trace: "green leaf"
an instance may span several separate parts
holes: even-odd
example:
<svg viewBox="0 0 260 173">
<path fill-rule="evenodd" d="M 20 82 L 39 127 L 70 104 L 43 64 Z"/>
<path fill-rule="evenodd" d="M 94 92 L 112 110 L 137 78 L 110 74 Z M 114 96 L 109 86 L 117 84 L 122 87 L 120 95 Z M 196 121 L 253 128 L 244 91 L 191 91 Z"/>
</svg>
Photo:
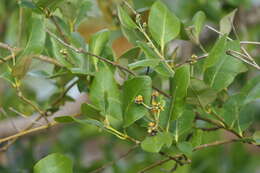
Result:
<svg viewBox="0 0 260 173">
<path fill-rule="evenodd" d="M 62 1 L 65 1 L 63 0 L 38 0 L 36 4 L 38 7 L 46 9 L 44 8 L 47 8 L 52 11 L 54 11 Z"/>
<path fill-rule="evenodd" d="M 45 40 L 46 36 L 45 25 L 43 16 L 36 14 L 33 13 L 30 22 L 31 22 L 30 31 L 30 35 L 27 42 L 26 46 L 22 54 L 22 56 L 32 54 L 40 54 L 44 48 Z"/>
<path fill-rule="evenodd" d="M 30 55 L 40 54 L 44 48 L 45 41 L 46 35 L 44 20 L 43 16 L 36 14 L 33 13 L 31 19 L 30 34 L 25 48 L 21 54 L 14 68 L 13 69 L 12 74 L 19 79 L 23 78 L 26 74 L 30 67 L 32 58 Z"/>
<path fill-rule="evenodd" d="M 25 56 L 21 58 L 20 58 L 12 70 L 12 75 L 17 78 L 20 79 L 22 79 L 26 74 L 30 67 L 32 61 L 32 57 L 30 56 Z"/>
<path fill-rule="evenodd" d="M 211 103 L 215 100 L 217 96 L 217 92 L 202 81 L 198 79 L 191 79 L 190 85 L 188 90 L 187 99 L 186 98 L 187 103 L 202 106 L 204 107 Z"/>
<path fill-rule="evenodd" d="M 192 155 L 193 148 L 191 143 L 189 142 L 180 142 L 182 143 L 177 143 L 177 146 L 179 150 L 185 154 L 185 155 L 190 156 Z"/>
<path fill-rule="evenodd" d="M 173 120 L 173 125 L 171 129 L 172 129 L 174 137 L 176 142 L 178 142 L 179 137 L 191 129 L 192 127 L 195 116 L 195 115 L 192 111 L 186 110 L 185 110 L 179 118 L 174 121 Z"/>
<path fill-rule="evenodd" d="M 99 119 L 102 118 L 101 115 L 101 113 L 99 109 L 93 105 L 87 103 L 83 103 L 81 106 L 81 111 L 82 115 L 95 119 Z"/>
<path fill-rule="evenodd" d="M 154 70 L 159 74 L 166 77 L 173 77 L 175 72 L 170 68 L 168 64 L 165 63 L 167 62 L 160 61 L 158 66 L 154 67 Z M 150 47 L 146 44 L 142 42 L 138 41 L 137 44 L 142 50 L 146 56 L 147 59 L 156 59 L 160 60 L 160 59 Z"/>
<path fill-rule="evenodd" d="M 224 34 L 228 34 L 227 35 L 231 32 L 232 28 L 232 24 L 234 19 L 234 17 L 236 13 L 237 9 L 234 10 L 222 18 L 220 22 L 220 33 Z"/>
<path fill-rule="evenodd" d="M 135 23 L 127 13 L 122 7 L 118 6 L 118 13 L 119 19 L 121 23 L 125 28 L 130 29 L 136 29 L 137 27 L 137 25 Z"/>
<path fill-rule="evenodd" d="M 93 125 L 95 126 L 103 129 L 104 127 L 102 123 L 96 120 L 90 119 L 80 119 L 70 116 L 58 116 L 60 117 L 55 117 L 54 120 L 60 123 L 68 123 L 75 122 L 79 123 L 83 125 Z"/>
<path fill-rule="evenodd" d="M 104 49 L 109 39 L 110 32 L 107 30 L 104 30 L 100 31 L 92 35 L 90 39 L 89 50 L 92 53 L 96 55 L 100 55 Z M 89 57 L 94 59 L 93 60 L 96 70 L 97 70 L 98 66 L 97 68 L 98 59 L 95 57 L 91 57 L 91 56 Z"/>
<path fill-rule="evenodd" d="M 258 146 L 259 144 L 260 146 L 260 131 L 256 131 L 255 133 L 254 131 L 253 138 Z"/>
<path fill-rule="evenodd" d="M 135 69 L 141 67 L 148 67 L 148 66 L 153 68 L 154 67 L 158 65 L 160 61 L 159 59 L 144 59 L 146 60 L 141 60 L 130 64 L 127 66 L 131 69 Z"/>
<path fill-rule="evenodd" d="M 144 106 L 136 104 L 135 101 L 136 96 L 141 95 L 142 95 L 144 99 L 144 103 L 148 105 L 150 103 L 152 88 L 152 82 L 150 77 L 146 76 L 138 76 L 126 81 L 125 82 L 123 86 L 123 102 L 124 122 L 124 126 L 127 127 L 134 123 L 137 120 L 141 118 L 147 113 L 147 109 Z"/>
<path fill-rule="evenodd" d="M 255 101 L 255 100 L 260 98 L 260 76 L 258 76 L 248 81 L 246 85 L 242 88 L 241 93 L 245 95 L 246 97 L 245 96 L 244 104 L 251 103 L 249 102 Z"/>
<path fill-rule="evenodd" d="M 121 26 L 121 29 L 123 34 L 127 39 L 128 41 L 134 45 L 136 45 L 137 41 L 141 41 L 145 40 L 144 36 L 138 31 L 137 30 L 129 29 L 125 28 L 127 27 Z"/>
<path fill-rule="evenodd" d="M 192 20 L 192 21 L 194 28 L 194 34 L 196 43 L 199 43 L 199 37 L 203 27 L 204 23 L 206 19 L 206 16 L 204 12 L 202 11 L 198 11 L 194 16 Z"/>
<path fill-rule="evenodd" d="M 204 74 L 204 81 L 212 88 L 218 91 L 220 91 L 225 88 L 229 86 L 233 81 L 237 74 L 247 71 L 247 69 L 245 65 L 239 60 L 235 58 L 225 54 L 225 55 L 219 57 L 217 63 L 216 61 L 215 65 L 207 69 Z M 239 41 L 229 41 L 231 42 L 227 42 L 227 45 L 225 49 L 226 50 L 231 49 L 229 50 L 239 51 L 240 49 Z"/>
<path fill-rule="evenodd" d="M 96 72 L 95 77 L 92 83 L 90 88 L 90 92 L 89 96 L 90 96 L 91 103 L 95 106 L 100 110 L 104 116 L 111 116 L 119 120 L 122 120 L 122 112 L 120 96 L 120 92 L 118 88 L 117 84 L 114 78 L 114 73 L 110 70 L 108 66 L 104 65 L 100 66 L 99 70 Z M 108 105 L 106 105 L 106 102 L 108 102 Z"/>
<path fill-rule="evenodd" d="M 73 118 L 74 117 L 68 116 L 58 116 L 60 117 L 56 117 L 53 119 L 57 122 L 62 123 L 68 123 L 75 122 Z"/>
<path fill-rule="evenodd" d="M 123 53 L 118 59 L 121 60 L 122 59 L 126 59 L 133 60 L 137 58 L 139 56 L 140 52 L 140 48 L 139 47 L 135 47 L 133 48 L 132 48 Z"/>
<path fill-rule="evenodd" d="M 38 8 L 37 7 L 35 3 L 28 0 L 20 0 L 22 1 L 18 1 L 19 6 L 22 8 L 28 8 L 37 13 L 42 13 L 42 11 Z"/>
<path fill-rule="evenodd" d="M 144 141 L 142 141 L 141 146 L 144 151 L 155 153 L 160 151 L 163 146 L 166 145 L 168 147 L 170 147 L 172 144 L 172 135 L 170 133 L 164 132 L 166 133 L 160 133 L 155 136 L 150 136 L 146 137 Z"/>
<path fill-rule="evenodd" d="M 226 36 L 223 36 L 218 39 L 218 40 L 214 45 L 210 52 L 209 51 L 209 56 L 205 59 L 204 64 L 204 70 L 205 70 L 210 67 L 214 66 L 219 60 L 220 58 L 221 60 L 221 57 L 225 56 L 225 49 L 227 42 Z"/>
<path fill-rule="evenodd" d="M 163 51 L 165 44 L 173 39 L 179 34 L 180 30 L 180 22 L 178 18 L 168 9 L 166 5 L 164 5 L 161 1 L 157 1 L 152 5 L 148 21 L 148 27 L 151 34 L 154 39 L 161 48 Z"/>
<path fill-rule="evenodd" d="M 15 84 L 15 78 L 11 75 L 12 74 L 8 71 L 5 72 L 0 75 L 0 79 L 1 78 L 7 81 L 11 84 L 13 84 L 11 85 Z"/>
<path fill-rule="evenodd" d="M 199 129 L 196 129 L 193 134 L 192 137 L 191 142 L 193 147 L 195 147 L 201 145 L 202 141 L 202 135 L 203 131 Z"/>
<path fill-rule="evenodd" d="M 64 155 L 57 153 L 53 153 L 55 154 L 51 154 L 45 157 L 39 161 L 38 161 L 34 167 L 34 173 L 73 173 L 73 164 L 71 160 L 71 159 Z"/>
<path fill-rule="evenodd" d="M 219 115 L 221 115 L 228 126 L 236 131 L 240 134 L 250 126 L 253 121 L 254 111 L 255 110 L 252 104 L 244 104 L 244 101 L 246 97 L 247 96 L 240 93 L 232 96 L 227 100 L 223 106 L 223 108 L 219 110 Z"/>
<path fill-rule="evenodd" d="M 188 64 L 186 64 L 177 69 L 175 74 L 174 78 L 171 79 L 171 91 L 170 91 L 172 96 L 170 112 L 170 119 L 173 120 L 177 119 L 182 113 L 184 108 L 184 106 L 185 98 L 187 94 L 187 90 L 190 83 L 190 65 Z"/>
</svg>

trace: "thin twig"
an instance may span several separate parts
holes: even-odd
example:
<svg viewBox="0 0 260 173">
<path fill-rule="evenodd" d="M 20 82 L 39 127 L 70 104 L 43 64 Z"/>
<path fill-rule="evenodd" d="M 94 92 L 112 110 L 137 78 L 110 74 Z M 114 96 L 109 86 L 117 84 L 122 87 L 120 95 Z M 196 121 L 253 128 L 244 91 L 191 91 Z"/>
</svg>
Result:
<svg viewBox="0 0 260 173">
<path fill-rule="evenodd" d="M 254 41 L 242 41 L 239 43 L 243 44 L 247 44 L 260 45 L 260 42 Z"/>
<path fill-rule="evenodd" d="M 202 127 L 196 127 L 196 129 L 199 129 L 203 131 L 215 131 L 221 129 L 220 127 L 204 128 Z"/>
<path fill-rule="evenodd" d="M 167 159 L 160 160 L 155 162 L 148 166 L 144 168 L 140 171 L 137 173 L 144 173 L 154 168 L 164 164 L 165 163 L 172 160 L 171 158 L 167 158 Z"/>
<path fill-rule="evenodd" d="M 229 140 L 217 141 L 211 143 L 205 144 L 200 145 L 194 148 L 193 151 L 195 151 L 210 147 L 217 146 L 230 143 L 237 142 L 241 141 L 241 139 L 233 139 Z"/>
<path fill-rule="evenodd" d="M 198 116 L 200 115 L 196 115 L 195 119 L 198 120 L 202 120 L 214 125 L 229 132 L 230 132 L 239 138 L 242 138 L 242 136 L 235 131 L 231 129 L 229 129 L 221 124 L 219 123 L 220 122 L 209 118 Z"/>
<path fill-rule="evenodd" d="M 100 172 L 106 168 L 113 165 L 120 160 L 127 157 L 128 156 L 134 151 L 135 151 L 135 149 L 140 145 L 136 145 L 134 146 L 127 151 L 127 152 L 123 154 L 117 159 L 113 161 L 109 162 L 105 164 L 101 167 L 90 172 L 91 173 L 96 173 Z"/>
<path fill-rule="evenodd" d="M 188 64 L 193 62 L 195 60 L 190 59 L 186 60 L 185 62 L 178 64 L 175 65 L 175 68 L 177 68 L 183 65 Z M 197 61 L 202 60 L 208 57 L 208 54 L 204 54 L 204 55 L 199 56 L 195 59 Z"/>
<path fill-rule="evenodd" d="M 258 70 L 260 70 L 260 68 L 257 64 L 253 63 L 252 63 L 248 61 L 243 58 L 239 57 L 241 56 L 245 56 L 245 55 L 235 51 L 231 50 L 227 50 L 226 53 L 226 54 L 238 59 L 250 65 Z"/>
<path fill-rule="evenodd" d="M 89 56 L 94 57 L 102 61 L 112 65 L 119 68 L 120 69 L 124 70 L 124 71 L 129 73 L 130 74 L 134 76 L 137 76 L 134 72 L 129 69 L 128 68 L 116 63 L 116 62 L 111 61 L 108 59 L 94 54 L 86 51 L 84 49 L 80 48 L 73 47 L 72 45 L 66 43 L 55 35 L 55 34 L 48 30 L 46 30 L 46 32 L 55 39 L 66 47 L 69 48 L 78 53 L 86 54 L 87 55 L 91 55 Z M 170 96 L 156 87 L 152 87 L 160 93 L 167 97 L 171 97 Z"/>
<path fill-rule="evenodd" d="M 60 67 L 63 67 L 63 65 L 59 63 L 56 59 L 43 55 L 32 55 L 33 58 L 36 58 L 40 60 L 48 63 L 53 64 Z"/>
<path fill-rule="evenodd" d="M 69 85 L 61 94 L 52 104 L 52 106 L 55 106 L 60 103 L 60 102 L 66 95 L 71 88 L 75 85 L 76 85 L 79 80 L 78 78 L 77 80 L 76 80 Z"/>
<path fill-rule="evenodd" d="M 17 138 L 25 135 L 30 134 L 34 132 L 49 128 L 50 127 L 55 125 L 58 124 L 58 123 L 54 121 L 54 122 L 49 123 L 49 124 L 34 128 L 22 131 L 14 135 L 10 136 L 0 139 L 0 143 L 1 143 L 12 140 L 17 139 Z"/>
<path fill-rule="evenodd" d="M 132 75 L 136 76 L 136 74 L 132 71 L 125 67 L 121 65 L 116 63 L 117 62 L 110 61 L 110 60 L 100 56 L 96 55 L 92 53 L 88 52 L 81 48 L 77 48 L 69 44 L 68 44 L 59 38 L 53 33 L 50 31 L 46 29 L 46 32 L 55 39 L 65 46 L 69 48 L 78 53 L 80 53 L 84 54 L 89 55 L 98 59 L 112 65 L 117 67 L 131 74 Z"/>
<path fill-rule="evenodd" d="M 52 21 L 56 28 L 59 34 L 65 43 L 69 43 L 68 40 L 63 32 L 61 28 L 57 22 L 54 16 L 51 16 L 50 19 Z"/>
</svg>

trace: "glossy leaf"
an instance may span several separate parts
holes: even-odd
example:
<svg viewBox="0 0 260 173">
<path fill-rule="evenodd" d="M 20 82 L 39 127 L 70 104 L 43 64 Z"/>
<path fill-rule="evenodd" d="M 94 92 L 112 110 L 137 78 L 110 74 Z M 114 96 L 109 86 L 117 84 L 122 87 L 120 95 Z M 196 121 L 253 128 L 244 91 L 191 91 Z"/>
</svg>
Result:
<svg viewBox="0 0 260 173">
<path fill-rule="evenodd" d="M 100 31 L 91 36 L 89 47 L 89 51 L 92 53 L 96 55 L 100 55 L 104 49 L 109 39 L 109 34 L 111 33 L 107 30 L 103 30 L 101 31 Z M 93 57 L 90 56 L 90 58 L 92 58 L 97 71 L 97 67 L 98 59 L 94 57 Z"/>
<path fill-rule="evenodd" d="M 38 0 L 36 4 L 38 7 L 43 8 L 48 8 L 50 10 L 55 10 L 59 3 L 60 3 L 65 0 Z"/>
<path fill-rule="evenodd" d="M 32 57 L 29 55 L 36 54 L 40 54 L 44 48 L 46 34 L 45 29 L 44 19 L 42 16 L 35 14 L 33 14 L 31 18 L 31 26 L 30 30 L 31 30 L 26 46 L 17 62 L 14 68 L 13 69 L 12 74 L 19 79 L 23 78 L 29 69 L 29 68 L 31 64 Z"/>
<path fill-rule="evenodd" d="M 228 123 L 229 127 L 235 130 L 240 134 L 250 126 L 253 121 L 253 117 L 254 113 L 253 105 L 248 104 L 244 104 L 244 99 L 245 101 L 246 96 L 242 94 L 238 94 L 231 96 L 226 102 L 223 107 L 219 112 L 220 115 L 222 116 L 226 123 L 227 125 Z"/>
<path fill-rule="evenodd" d="M 45 25 L 43 16 L 35 14 L 32 14 L 31 20 L 31 24 L 30 29 L 31 31 L 25 48 L 22 54 L 22 56 L 32 54 L 40 54 L 44 48 L 45 40 L 46 36 Z"/>
<path fill-rule="evenodd" d="M 201 145 L 202 141 L 202 139 L 203 131 L 199 129 L 196 129 L 193 134 L 192 137 L 191 142 L 193 147 L 195 147 Z"/>
<path fill-rule="evenodd" d="M 185 103 L 184 105 L 185 98 L 187 94 L 187 90 L 190 83 L 190 65 L 188 64 L 186 65 L 184 65 L 177 69 L 174 78 L 170 80 L 171 84 L 171 91 L 172 98 L 170 112 L 170 119 L 173 120 L 177 119 L 182 113 L 184 108 Z"/>
<path fill-rule="evenodd" d="M 180 142 L 182 143 L 177 143 L 177 146 L 179 150 L 185 154 L 185 155 L 190 156 L 192 155 L 193 148 L 191 143 L 187 142 Z"/>
<path fill-rule="evenodd" d="M 210 52 L 209 51 L 209 56 L 205 59 L 204 66 L 204 70 L 205 70 L 210 67 L 214 66 L 219 60 L 220 58 L 221 60 L 221 57 L 225 56 L 225 53 L 227 41 L 226 36 L 221 36 L 223 37 L 220 37 L 214 45 Z"/>
<path fill-rule="evenodd" d="M 95 119 L 102 119 L 100 110 L 96 107 L 93 105 L 87 103 L 83 103 L 81 106 L 81 111 L 82 115 Z"/>
<path fill-rule="evenodd" d="M 60 117 L 56 117 L 53 119 L 57 122 L 62 123 L 68 123 L 75 122 L 79 123 L 83 125 L 93 125 L 100 128 L 104 128 L 103 124 L 100 122 L 96 120 L 90 119 L 80 119 L 70 116 L 58 116 Z"/>
<path fill-rule="evenodd" d="M 146 137 L 144 141 L 142 141 L 141 146 L 144 151 L 155 153 L 160 151 L 163 146 L 166 145 L 168 147 L 170 147 L 172 143 L 172 135 L 170 133 L 166 133 L 166 132 L 164 133 L 160 133 L 154 136 L 150 136 Z"/>
<path fill-rule="evenodd" d="M 212 88 L 218 91 L 220 91 L 225 88 L 229 86 L 233 81 L 237 74 L 247 71 L 247 69 L 245 65 L 239 60 L 235 58 L 228 55 L 223 55 L 225 56 L 220 56 L 214 66 L 211 67 L 206 70 L 204 74 L 204 81 Z M 235 51 L 239 51 L 240 46 L 238 41 L 231 41 L 233 42 L 228 42 L 226 47 L 225 50 L 226 50 L 230 49 Z"/>
<path fill-rule="evenodd" d="M 194 16 L 192 20 L 192 21 L 194 28 L 194 34 L 196 43 L 199 43 L 199 37 L 203 27 L 204 23 L 206 19 L 206 16 L 204 12 L 202 11 L 198 11 Z"/>
<path fill-rule="evenodd" d="M 130 29 L 136 29 L 137 27 L 137 25 L 135 23 L 127 13 L 122 7 L 118 6 L 118 13 L 119 19 L 121 23 L 125 28 Z"/>
<path fill-rule="evenodd" d="M 53 153 L 55 154 L 51 154 L 45 157 L 39 161 L 38 161 L 34 167 L 34 173 L 69 173 L 73 173 L 73 164 L 71 160 L 71 159 L 64 155 L 57 153 Z"/>
<path fill-rule="evenodd" d="M 208 86 L 208 85 L 204 83 L 204 81 L 196 79 L 191 79 L 190 85 L 188 91 L 187 100 L 186 98 L 187 103 L 201 106 L 205 107 L 207 105 L 211 103 L 215 100 L 217 96 L 217 92 L 213 89 Z"/>
<path fill-rule="evenodd" d="M 246 85 L 242 88 L 241 93 L 245 95 L 246 97 L 245 96 L 244 104 L 251 103 L 249 102 L 255 101 L 255 100 L 260 98 L 260 76 L 258 76 L 248 81 Z"/>
<path fill-rule="evenodd" d="M 166 77 L 173 77 L 175 72 L 172 70 L 168 64 L 165 63 L 167 62 L 161 61 L 160 61 L 158 65 L 159 66 L 154 67 L 154 70 L 159 74 Z M 137 42 L 138 47 L 139 46 L 146 56 L 147 59 L 156 59 L 160 60 L 160 59 L 152 49 L 146 44 L 142 42 Z"/>
<path fill-rule="evenodd" d="M 167 43 L 173 39 L 179 34 L 180 30 L 180 23 L 179 19 L 175 16 L 175 14 L 168 9 L 167 6 L 160 1 L 157 1 L 152 5 L 148 21 L 148 27 L 151 34 L 153 38 L 162 49 L 165 45 Z"/>
<path fill-rule="evenodd" d="M 232 24 L 234 19 L 234 17 L 236 13 L 237 9 L 234 10 L 222 18 L 220 22 L 220 32 L 223 34 L 227 34 L 227 35 L 231 32 L 232 28 Z"/>
<path fill-rule="evenodd" d="M 101 110 L 102 114 L 106 116 L 111 116 L 117 119 L 121 120 L 122 118 L 122 111 L 120 97 L 120 92 L 118 88 L 117 84 L 114 78 L 114 75 L 107 65 L 103 65 L 105 66 L 100 66 L 99 70 L 96 72 L 95 77 L 92 83 L 90 88 L 90 92 L 89 96 L 90 96 L 91 103 L 95 106 L 100 110 Z M 108 102 L 108 105 L 106 105 L 106 102 Z"/>
<path fill-rule="evenodd" d="M 153 68 L 154 67 L 158 65 L 160 61 L 159 59 L 144 59 L 146 60 L 141 60 L 130 64 L 127 66 L 131 69 L 135 69 L 141 67 L 148 67 L 148 66 Z"/>
<path fill-rule="evenodd" d="M 139 76 L 133 78 L 126 81 L 125 82 L 123 86 L 123 102 L 124 126 L 127 127 L 134 123 L 137 120 L 141 118 L 147 113 L 147 109 L 144 106 L 136 104 L 135 101 L 136 96 L 141 95 L 142 95 L 144 99 L 144 103 L 148 105 L 150 102 L 151 95 L 152 89 L 152 82 L 150 77 L 146 76 Z"/>
<path fill-rule="evenodd" d="M 176 142 L 178 142 L 180 136 L 182 135 L 191 129 L 192 127 L 195 116 L 195 115 L 192 111 L 186 110 L 185 110 L 179 118 L 174 121 L 173 122 L 172 128 L 171 128 L 173 132 L 174 137 Z"/>
</svg>

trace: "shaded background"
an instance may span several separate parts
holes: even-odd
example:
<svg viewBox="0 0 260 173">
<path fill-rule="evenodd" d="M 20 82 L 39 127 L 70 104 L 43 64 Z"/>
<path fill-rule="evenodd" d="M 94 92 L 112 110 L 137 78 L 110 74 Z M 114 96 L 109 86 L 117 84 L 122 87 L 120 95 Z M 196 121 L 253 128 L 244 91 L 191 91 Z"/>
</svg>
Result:
<svg viewBox="0 0 260 173">
<path fill-rule="evenodd" d="M 77 124 L 70 124 L 28 136 L 24 137 L 11 146 L 7 152 L 0 153 L 0 173 L 30 173 L 34 164 L 41 158 L 53 152 L 60 152 L 72 157 L 74 164 L 74 173 L 80 173 L 89 172 L 112 160 L 116 160 L 120 154 L 125 153 L 131 146 L 128 142 L 124 142 L 109 134 L 100 131 L 96 128 L 91 126 L 81 126 Z M 219 20 L 225 15 L 234 9 L 239 8 L 235 20 L 235 25 L 238 30 L 240 40 L 260 41 L 260 0 L 164 0 L 170 9 L 183 21 L 189 21 L 198 10 L 205 11 L 207 18 L 207 24 L 217 28 Z M 175 172 L 182 173 L 189 172 L 198 173 L 260 173 L 260 151 L 255 148 L 241 144 L 230 144 L 230 145 L 215 147 L 195 152 L 192 157 L 192 164 L 181 167 Z M 86 12 L 87 16 L 81 24 L 78 30 L 88 43 L 90 35 L 102 29 L 107 28 L 113 31 L 113 38 L 110 43 L 117 57 L 133 46 L 122 36 L 116 16 L 116 4 L 120 0 L 89 0 L 89 7 Z M 51 100 L 57 96 L 56 93 L 63 89 L 62 87 L 64 83 L 73 82 L 74 79 L 68 76 L 67 79 L 56 81 L 47 80 L 43 78 L 39 78 L 39 71 L 49 73 L 53 69 L 52 65 L 45 64 L 43 65 L 40 61 L 34 60 L 30 70 L 24 81 L 23 87 L 27 96 L 36 100 L 42 107 L 46 107 Z M 0 41 L 14 46 L 17 34 L 19 11 L 18 1 L 12 0 L 0 0 Z M 8 109 L 11 107 L 26 115 L 33 115 L 33 109 L 19 100 L 10 86 L 4 81 L 0 79 L 0 107 L 4 109 L 6 113 L 0 112 L 0 118 L 2 121 L 18 116 L 13 112 Z M 134 173 L 157 160 L 161 157 L 156 154 L 146 153 L 138 149 L 126 159 L 121 160 L 111 167 L 109 167 L 103 172 L 128 173 Z M 177 43 L 181 47 L 178 53 L 179 58 L 189 57 L 193 53 L 198 52 L 197 48 L 188 42 L 179 40 L 172 43 L 173 48 Z M 251 69 L 246 73 L 239 75 L 234 83 L 230 88 L 229 93 L 236 92 L 245 83 L 247 79 L 260 74 Z M 204 27 L 201 37 L 202 44 L 206 47 L 211 47 L 218 35 Z M 208 142 L 213 141 L 219 138 L 229 138 L 228 134 L 221 131 L 217 132 L 204 132 L 203 142 Z M 133 4 L 136 9 L 147 9 L 155 0 L 132 0 Z M 257 102 L 252 106 L 255 111 L 255 121 L 252 128 L 256 129 L 260 129 L 260 102 Z M 68 92 L 68 100 L 78 99 L 80 97 L 87 97 L 79 92 L 79 86 L 75 86 Z M 260 47 L 252 46 L 252 45 L 247 47 L 251 54 L 259 64 Z M 163 169 L 172 168 L 173 162 L 169 162 L 151 171 L 155 173 Z M 0 48 L 0 56 L 3 57 L 9 54 Z M 0 66 L 0 74 L 4 71 L 5 67 Z M 138 133 L 138 129 L 132 129 L 131 133 Z M 23 22 L 26 30 L 26 20 Z M 235 38 L 232 32 L 231 37 Z"/>
</svg>

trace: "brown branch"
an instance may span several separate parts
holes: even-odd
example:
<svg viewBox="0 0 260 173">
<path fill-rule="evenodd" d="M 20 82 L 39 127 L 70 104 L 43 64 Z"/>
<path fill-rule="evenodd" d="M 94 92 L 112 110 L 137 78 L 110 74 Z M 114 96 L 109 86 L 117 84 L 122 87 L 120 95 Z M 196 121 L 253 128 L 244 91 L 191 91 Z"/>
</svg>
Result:
<svg viewBox="0 0 260 173">
<path fill-rule="evenodd" d="M 78 84 L 76 83 L 80 80 L 78 79 L 76 80 L 69 85 L 61 94 L 52 104 L 52 106 L 55 106 L 61 102 L 61 101 L 66 95 L 71 88 L 76 84 Z"/>
<path fill-rule="evenodd" d="M 232 140 L 217 141 L 211 143 L 205 144 L 200 145 L 194 148 L 193 151 L 195 151 L 210 147 L 217 146 L 230 143 L 237 142 L 241 141 L 241 139 L 230 139 Z"/>
<path fill-rule="evenodd" d="M 202 60 L 208 57 L 208 54 L 203 55 L 197 57 L 197 58 L 193 60 L 194 59 L 189 59 L 182 63 L 178 64 L 175 65 L 175 68 L 177 68 L 183 65 L 191 63 L 195 60 L 196 61 Z"/>
<path fill-rule="evenodd" d="M 172 160 L 171 158 L 167 158 L 167 159 L 160 160 L 155 162 L 148 166 L 144 168 L 140 171 L 137 173 L 144 173 L 154 168 L 164 164 L 165 163 Z"/>
<path fill-rule="evenodd" d="M 63 65 L 59 63 L 56 59 L 43 55 L 32 55 L 33 58 L 36 58 L 42 61 L 55 65 L 61 67 L 63 67 Z"/>
<path fill-rule="evenodd" d="M 242 138 L 242 136 L 235 131 L 231 129 L 229 129 L 223 125 L 219 123 L 220 122 L 209 118 L 198 116 L 200 115 L 196 115 L 195 119 L 198 120 L 202 120 L 214 125 L 217 127 L 218 127 L 232 133 L 233 134 L 239 138 Z"/>
<path fill-rule="evenodd" d="M 63 32 L 61 28 L 57 22 L 54 16 L 51 16 L 50 19 L 52 21 L 56 28 L 59 34 L 64 41 L 65 43 L 69 43 L 68 40 Z"/>
<path fill-rule="evenodd" d="M 92 57 L 94 57 L 102 61 L 112 65 L 119 68 L 119 69 L 123 70 L 128 73 L 134 76 L 137 76 L 134 72 L 129 69 L 128 68 L 121 65 L 108 59 L 94 54 L 86 51 L 84 49 L 80 48 L 73 47 L 72 45 L 66 43 L 55 35 L 55 34 L 48 30 L 46 30 L 47 33 L 55 39 L 66 47 L 69 48 L 78 53 L 80 53 L 88 55 Z M 153 88 L 163 95 L 169 98 L 170 98 L 170 95 L 167 94 L 156 87 L 153 86 Z"/>
<path fill-rule="evenodd" d="M 127 157 L 128 156 L 134 151 L 135 151 L 135 150 L 139 145 L 136 144 L 136 145 L 129 149 L 126 153 L 122 154 L 119 158 L 113 161 L 109 162 L 105 164 L 101 167 L 90 172 L 91 173 L 96 173 L 100 172 L 106 168 L 113 165 L 120 160 Z"/>
<path fill-rule="evenodd" d="M 47 125 L 45 125 L 34 128 L 22 131 L 18 133 L 11 136 L 10 136 L 0 139 L 0 143 L 1 143 L 11 140 L 17 139 L 19 137 L 30 134 L 31 133 L 45 129 L 46 129 L 57 124 L 57 122 L 53 121 L 55 122 L 50 123 Z"/>
</svg>

